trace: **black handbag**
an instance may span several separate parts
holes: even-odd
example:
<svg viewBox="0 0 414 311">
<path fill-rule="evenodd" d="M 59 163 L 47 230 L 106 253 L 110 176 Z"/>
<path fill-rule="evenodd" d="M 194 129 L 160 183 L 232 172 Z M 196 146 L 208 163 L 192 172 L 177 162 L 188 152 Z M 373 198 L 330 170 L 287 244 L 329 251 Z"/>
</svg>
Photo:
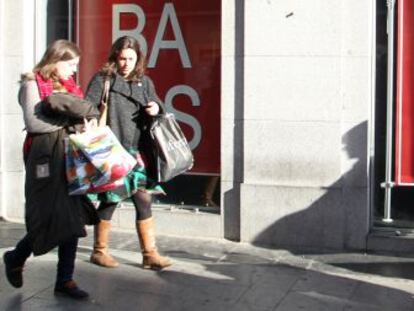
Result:
<svg viewBox="0 0 414 311">
<path fill-rule="evenodd" d="M 194 161 L 193 155 L 189 145 L 173 114 L 171 113 L 164 113 L 154 118 L 150 128 L 150 135 L 155 156 L 155 161 L 157 177 L 157 182 L 166 182 L 179 175 L 191 169 L 193 165 Z"/>
</svg>

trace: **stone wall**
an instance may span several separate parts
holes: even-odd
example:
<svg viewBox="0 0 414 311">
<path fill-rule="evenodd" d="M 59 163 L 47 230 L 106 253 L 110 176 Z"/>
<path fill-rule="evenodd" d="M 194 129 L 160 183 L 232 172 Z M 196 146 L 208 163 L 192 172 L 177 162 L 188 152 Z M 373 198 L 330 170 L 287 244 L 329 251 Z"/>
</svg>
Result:
<svg viewBox="0 0 414 311">
<path fill-rule="evenodd" d="M 245 1 L 244 84 L 244 178 L 241 190 L 241 240 L 259 244 L 263 243 L 290 247 L 345 248 L 364 248 L 369 226 L 368 185 L 368 123 L 372 101 L 372 50 L 374 18 L 372 1 L 323 1 Z"/>
</svg>

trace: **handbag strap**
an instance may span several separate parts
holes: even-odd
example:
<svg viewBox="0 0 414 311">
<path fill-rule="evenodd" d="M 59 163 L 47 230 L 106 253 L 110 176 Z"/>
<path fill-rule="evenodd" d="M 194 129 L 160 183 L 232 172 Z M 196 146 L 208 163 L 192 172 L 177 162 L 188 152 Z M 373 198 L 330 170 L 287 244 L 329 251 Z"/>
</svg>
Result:
<svg viewBox="0 0 414 311">
<path fill-rule="evenodd" d="M 108 104 L 109 102 L 109 97 L 110 81 L 109 77 L 105 77 L 104 86 L 103 90 L 102 91 L 101 99 L 101 103 Z"/>
<path fill-rule="evenodd" d="M 105 78 L 103 90 L 102 90 L 100 106 L 99 108 L 101 115 L 99 119 L 99 126 L 103 126 L 107 125 L 107 119 L 109 100 L 110 78 L 107 75 Z"/>
</svg>

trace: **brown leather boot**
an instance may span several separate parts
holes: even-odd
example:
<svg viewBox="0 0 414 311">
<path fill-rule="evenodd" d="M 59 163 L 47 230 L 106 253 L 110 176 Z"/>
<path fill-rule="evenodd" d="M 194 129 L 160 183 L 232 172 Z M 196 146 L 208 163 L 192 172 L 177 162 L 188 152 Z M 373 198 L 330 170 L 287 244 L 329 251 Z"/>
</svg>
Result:
<svg viewBox="0 0 414 311">
<path fill-rule="evenodd" d="M 95 225 L 94 230 L 94 248 L 90 258 L 91 262 L 98 265 L 109 268 L 115 268 L 120 264 L 108 253 L 108 241 L 109 233 L 111 226 L 111 222 L 106 220 L 101 220 L 98 225 Z"/>
<path fill-rule="evenodd" d="M 206 183 L 203 195 L 201 197 L 202 205 L 206 206 L 207 207 L 218 207 L 218 205 L 213 201 L 213 197 L 219 180 L 221 178 L 218 176 L 212 176 L 208 177 L 207 183 Z"/>
<path fill-rule="evenodd" d="M 155 243 L 154 221 L 152 216 L 150 218 L 140 221 L 136 221 L 136 226 L 141 248 L 142 253 L 143 257 L 143 268 L 148 269 L 156 270 L 160 270 L 164 268 L 173 265 L 170 259 L 166 257 L 161 256 L 158 252 Z"/>
</svg>

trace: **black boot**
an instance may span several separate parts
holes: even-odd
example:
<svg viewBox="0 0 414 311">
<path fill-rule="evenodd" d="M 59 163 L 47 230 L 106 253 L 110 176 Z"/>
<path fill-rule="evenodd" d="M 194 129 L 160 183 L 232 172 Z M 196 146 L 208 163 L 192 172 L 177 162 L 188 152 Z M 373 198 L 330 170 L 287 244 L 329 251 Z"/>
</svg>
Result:
<svg viewBox="0 0 414 311">
<path fill-rule="evenodd" d="M 23 284 L 23 279 L 22 274 L 23 270 L 23 266 L 13 265 L 13 252 L 12 251 L 8 251 L 3 254 L 3 259 L 5 266 L 5 271 L 8 282 L 14 287 L 17 288 L 21 288 Z"/>
<path fill-rule="evenodd" d="M 87 299 L 90 295 L 85 291 L 81 289 L 77 286 L 76 282 L 72 280 L 70 280 L 61 284 L 57 283 L 54 290 L 55 295 L 62 295 L 75 299 Z"/>
</svg>

